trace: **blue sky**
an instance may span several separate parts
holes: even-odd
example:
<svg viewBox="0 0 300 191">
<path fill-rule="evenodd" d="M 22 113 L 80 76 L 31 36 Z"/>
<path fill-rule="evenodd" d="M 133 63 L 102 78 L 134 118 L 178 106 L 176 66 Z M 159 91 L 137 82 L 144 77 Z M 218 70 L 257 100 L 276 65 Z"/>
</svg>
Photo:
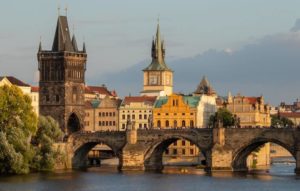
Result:
<svg viewBox="0 0 300 191">
<path fill-rule="evenodd" d="M 65 14 L 64 7 L 68 6 L 68 14 L 70 29 L 74 25 L 77 41 L 80 48 L 84 39 L 86 43 L 88 55 L 87 84 L 102 84 L 105 79 L 101 77 L 109 74 L 113 77 L 141 62 L 147 63 L 150 59 L 150 50 L 151 40 L 156 31 L 157 18 L 160 18 L 161 33 L 166 42 L 167 55 L 166 62 L 171 63 L 184 58 L 191 58 L 204 53 L 212 49 L 220 52 L 224 51 L 228 53 L 244 50 L 249 44 L 258 43 L 269 36 L 286 35 L 294 25 L 296 21 L 300 16 L 300 1 L 294 0 L 225 0 L 190 0 L 186 1 L 178 0 L 153 0 L 149 1 L 131 0 L 114 1 L 110 0 L 71 0 L 67 1 L 49 0 L 13 0 L 5 1 L 1 0 L 0 13 L 1 28 L 0 33 L 0 75 L 13 75 L 29 83 L 35 83 L 37 67 L 36 53 L 39 40 L 41 35 L 43 48 L 47 50 L 51 48 L 58 13 L 57 8 L 59 4 L 61 8 L 61 14 Z M 209 78 L 220 90 L 220 94 L 226 94 L 227 89 L 233 92 L 241 91 L 250 94 L 265 94 L 274 104 L 282 100 L 292 101 L 298 97 L 299 93 L 294 88 L 277 98 L 272 97 L 273 89 L 264 88 L 264 92 L 253 87 L 243 89 L 243 84 L 229 85 L 217 78 Z M 138 95 L 137 89 L 123 89 L 119 94 L 126 95 L 130 91 Z M 110 88 L 118 90 L 119 84 L 110 83 L 106 80 Z M 174 89 L 190 91 L 184 87 L 178 87 Z M 272 79 L 268 85 L 272 86 L 272 81 L 276 84 L 276 80 Z M 251 81 L 246 81 L 245 84 L 251 84 Z M 178 80 L 178 84 L 185 84 Z M 205 65 L 206 69 L 211 66 Z"/>
</svg>

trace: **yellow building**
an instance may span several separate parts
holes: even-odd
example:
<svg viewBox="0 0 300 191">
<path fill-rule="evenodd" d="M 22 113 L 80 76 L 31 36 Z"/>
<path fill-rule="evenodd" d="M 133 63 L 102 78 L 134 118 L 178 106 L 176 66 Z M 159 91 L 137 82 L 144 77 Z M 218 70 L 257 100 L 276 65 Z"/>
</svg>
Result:
<svg viewBox="0 0 300 191">
<path fill-rule="evenodd" d="M 157 26 L 156 38 L 153 40 L 152 45 L 152 61 L 150 65 L 146 68 L 143 70 L 144 74 L 144 76 L 143 91 L 141 91 L 141 95 L 152 96 L 163 96 L 172 94 L 173 88 L 173 72 L 166 64 L 164 59 L 165 57 L 165 50 L 164 41 L 161 40 L 160 34 L 159 23 Z"/>
<path fill-rule="evenodd" d="M 194 127 L 196 123 L 196 120 L 197 108 L 200 98 L 195 96 L 185 96 L 177 94 L 173 94 L 169 96 L 167 96 L 159 97 L 157 101 L 155 103 L 153 111 L 153 116 L 154 128 L 159 128 L 163 129 L 168 128 L 185 128 Z"/>
<path fill-rule="evenodd" d="M 154 105 L 153 112 L 153 116 L 154 128 L 166 129 L 171 128 L 186 128 L 195 127 L 197 120 L 197 108 L 200 98 L 199 96 L 187 96 L 176 94 L 172 94 L 169 96 L 159 97 Z M 194 162 L 198 162 L 199 158 L 199 151 L 198 147 L 186 140 L 178 140 L 170 145 L 164 154 L 164 159 L 165 157 L 167 163 L 179 162 L 184 161 Z"/>
</svg>

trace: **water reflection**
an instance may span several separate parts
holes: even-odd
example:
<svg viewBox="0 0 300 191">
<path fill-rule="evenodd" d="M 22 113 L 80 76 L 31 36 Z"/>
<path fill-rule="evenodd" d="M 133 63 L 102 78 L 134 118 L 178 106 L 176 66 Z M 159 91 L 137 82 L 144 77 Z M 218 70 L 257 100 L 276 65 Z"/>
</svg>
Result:
<svg viewBox="0 0 300 191">
<path fill-rule="evenodd" d="M 0 177 L 0 191 L 51 191 L 55 190 L 72 191 L 102 191 L 112 190 L 117 191 L 122 190 L 126 191 L 143 190 L 147 191 L 154 190 L 172 191 L 187 190 L 201 190 L 205 191 L 210 190 L 220 190 L 224 191 L 241 190 L 245 191 L 260 190 L 270 190 L 274 191 L 289 190 L 299 190 L 300 184 L 300 177 L 293 174 L 295 165 L 282 163 L 271 166 L 273 167 L 269 170 L 252 171 L 247 173 L 214 172 L 209 174 L 205 173 L 203 169 L 198 169 L 194 167 L 176 167 L 166 166 L 162 173 L 135 172 L 127 173 L 129 172 L 119 173 L 116 166 L 103 166 L 100 168 L 90 168 L 83 171 L 60 171 L 53 173 L 39 173 L 21 176 L 12 176 Z"/>
</svg>

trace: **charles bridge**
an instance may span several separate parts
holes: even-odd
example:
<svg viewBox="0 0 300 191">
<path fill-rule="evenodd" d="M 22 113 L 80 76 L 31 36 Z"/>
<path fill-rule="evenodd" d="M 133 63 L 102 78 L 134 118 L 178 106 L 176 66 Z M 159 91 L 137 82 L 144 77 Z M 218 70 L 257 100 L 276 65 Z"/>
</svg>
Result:
<svg viewBox="0 0 300 191">
<path fill-rule="evenodd" d="M 244 171 L 248 170 L 246 162 L 247 157 L 253 150 L 266 143 L 271 142 L 280 145 L 286 149 L 292 154 L 296 161 L 296 173 L 300 173 L 300 129 L 294 128 L 203 128 L 193 128 L 189 129 L 167 129 L 161 130 L 157 129 L 145 130 L 139 130 L 133 129 L 125 131 L 107 132 L 102 131 L 94 132 L 81 132 L 73 133 L 68 139 L 66 145 L 68 156 L 68 168 L 78 168 L 85 167 L 85 160 L 88 153 L 94 146 L 100 143 L 105 144 L 110 147 L 119 159 L 119 169 L 123 171 L 132 170 L 153 170 L 158 171 L 163 169 L 163 162 L 162 164 L 163 153 L 168 147 L 172 143 L 179 139 L 187 140 L 196 145 L 202 152 L 206 159 L 206 170 L 209 171 Z"/>
</svg>

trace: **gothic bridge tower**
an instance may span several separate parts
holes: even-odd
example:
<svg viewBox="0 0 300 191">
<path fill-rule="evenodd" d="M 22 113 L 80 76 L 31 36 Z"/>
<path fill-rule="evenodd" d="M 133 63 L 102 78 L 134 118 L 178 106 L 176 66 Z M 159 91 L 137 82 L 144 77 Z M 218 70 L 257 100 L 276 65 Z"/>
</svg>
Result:
<svg viewBox="0 0 300 191">
<path fill-rule="evenodd" d="M 51 50 L 42 50 L 41 42 L 37 53 L 38 63 L 38 67 L 40 75 L 39 88 L 39 97 L 40 95 L 39 104 L 40 114 L 46 116 L 50 116 L 57 120 L 62 130 L 68 135 L 81 129 L 84 127 L 84 118 L 85 114 L 84 109 L 84 100 L 85 78 L 86 62 L 87 56 L 85 48 L 85 44 L 83 44 L 83 50 L 78 51 L 76 40 L 74 34 L 71 40 L 67 18 L 66 16 L 59 16 L 58 18 L 56 30 L 52 48 Z"/>
</svg>

